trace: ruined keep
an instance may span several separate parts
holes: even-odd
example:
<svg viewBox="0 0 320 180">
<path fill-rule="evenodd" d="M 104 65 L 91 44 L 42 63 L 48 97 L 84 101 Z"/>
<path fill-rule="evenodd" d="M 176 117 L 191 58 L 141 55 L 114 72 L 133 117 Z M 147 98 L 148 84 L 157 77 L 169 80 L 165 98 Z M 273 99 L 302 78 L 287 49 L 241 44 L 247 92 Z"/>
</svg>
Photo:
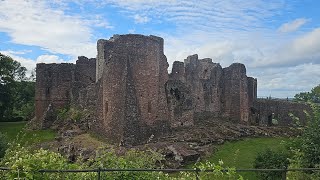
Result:
<svg viewBox="0 0 320 180">
<path fill-rule="evenodd" d="M 36 94 L 35 99 L 36 110 L 34 123 L 40 128 L 49 128 L 56 119 L 57 113 L 60 109 L 72 106 L 82 111 L 87 111 L 91 113 L 84 120 L 88 131 L 92 131 L 107 139 L 111 142 L 132 145 L 146 142 L 150 137 L 159 136 L 164 133 L 170 132 L 173 128 L 196 125 L 195 121 L 199 115 L 205 114 L 208 118 L 218 118 L 235 123 L 266 125 L 271 125 L 268 120 L 271 111 L 276 111 L 273 105 L 257 100 L 257 79 L 246 76 L 246 69 L 243 64 L 235 63 L 223 69 L 219 63 L 214 63 L 211 58 L 199 59 L 197 54 L 186 57 L 185 62 L 174 61 L 170 75 L 167 70 L 169 65 L 163 51 L 164 40 L 159 37 L 130 34 L 128 35 L 115 35 L 108 40 L 99 39 L 97 43 L 97 57 L 90 59 L 80 56 L 75 64 L 68 63 L 54 64 L 37 64 Z M 293 105 L 280 107 L 275 108 L 284 113 L 290 112 L 284 108 L 290 108 L 300 116 L 303 116 L 301 107 Z M 282 123 L 281 119 L 279 125 L 287 125 L 293 122 L 286 116 Z"/>
</svg>

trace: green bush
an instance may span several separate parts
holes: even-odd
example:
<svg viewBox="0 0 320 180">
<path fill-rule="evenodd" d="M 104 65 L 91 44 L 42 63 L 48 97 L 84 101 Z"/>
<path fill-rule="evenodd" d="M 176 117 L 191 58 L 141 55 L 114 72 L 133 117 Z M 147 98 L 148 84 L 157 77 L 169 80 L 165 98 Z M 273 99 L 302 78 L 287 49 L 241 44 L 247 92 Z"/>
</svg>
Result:
<svg viewBox="0 0 320 180">
<path fill-rule="evenodd" d="M 68 163 L 66 159 L 58 153 L 52 152 L 47 150 L 41 149 L 33 151 L 29 149 L 18 144 L 11 144 L 0 164 L 3 167 L 7 167 L 13 170 L 2 172 L 2 176 L 6 179 L 13 179 L 17 178 L 26 179 L 71 179 L 91 179 L 91 175 L 90 173 L 62 174 L 64 173 L 39 173 L 38 171 L 41 169 L 57 169 L 55 170 L 64 169 L 81 169 L 81 165 L 73 164 Z"/>
<path fill-rule="evenodd" d="M 303 153 L 302 160 L 302 165 L 305 167 L 312 168 L 316 167 L 320 165 L 320 114 L 320 107 L 316 105 L 313 105 L 313 111 L 314 109 L 312 116 L 309 116 L 309 123 L 307 127 L 304 131 L 302 136 L 301 137 L 302 140 L 300 149 Z"/>
<path fill-rule="evenodd" d="M 15 179 L 19 178 L 28 180 L 29 179 L 80 179 L 97 179 L 97 172 L 65 173 L 41 173 L 38 171 L 42 169 L 53 170 L 59 170 L 76 169 L 80 170 L 87 169 L 103 169 L 107 168 L 114 169 L 153 169 L 162 168 L 161 163 L 163 160 L 163 156 L 156 152 L 150 150 L 146 151 L 130 150 L 126 152 L 117 152 L 112 148 L 107 147 L 99 148 L 96 152 L 96 157 L 84 163 L 77 162 L 73 164 L 69 163 L 63 156 L 57 153 L 42 149 L 36 150 L 31 150 L 18 144 L 11 144 L 4 157 L 0 162 L 0 166 L 9 168 L 13 170 L 0 172 L 4 179 Z M 137 179 L 145 180 L 154 179 L 191 180 L 195 179 L 195 172 L 188 172 L 180 173 L 178 177 L 170 177 L 167 173 L 161 172 L 127 172 L 124 171 L 120 172 L 101 172 L 101 179 L 108 180 L 128 180 Z M 209 162 L 196 164 L 195 168 L 199 169 L 198 177 L 203 180 L 220 179 L 244 179 L 236 173 L 234 168 L 227 168 L 226 172 L 222 166 L 222 161 L 217 165 L 213 164 Z M 204 170 L 209 170 L 213 170 L 213 172 L 204 172 Z"/>
<path fill-rule="evenodd" d="M 94 169 L 101 168 L 130 169 L 141 169 L 139 168 L 148 169 L 153 169 L 161 167 L 161 162 L 163 159 L 162 155 L 153 151 L 147 151 L 129 150 L 124 154 L 120 156 L 116 154 L 116 151 L 112 148 L 104 147 L 97 150 L 96 155 L 94 159 L 89 160 L 88 164 L 89 164 L 88 168 Z M 166 174 L 161 172 L 106 172 L 102 174 L 101 179 L 109 180 L 120 180 L 143 179 L 147 180 L 152 179 L 167 179 L 170 177 Z"/>
<path fill-rule="evenodd" d="M 223 161 L 220 160 L 218 165 L 207 161 L 204 163 L 197 163 L 194 165 L 194 169 L 198 169 L 200 173 L 192 172 L 180 172 L 179 177 L 175 178 L 171 178 L 174 180 L 174 179 L 179 180 L 192 180 L 196 179 L 207 180 L 213 180 L 220 179 L 218 180 L 227 179 L 234 180 L 239 179 L 237 180 L 242 180 L 243 178 L 242 176 L 236 173 L 235 168 L 223 167 Z M 206 170 L 210 170 L 208 171 L 206 173 Z"/>
<path fill-rule="evenodd" d="M 313 113 L 308 115 L 308 122 L 307 126 L 304 130 L 302 136 L 298 138 L 291 144 L 290 149 L 292 156 L 290 159 L 290 164 L 289 168 L 320 168 L 320 132 L 320 106 L 312 104 L 314 105 L 311 105 L 313 109 Z M 320 172 L 318 171 L 313 172 L 311 171 L 304 172 L 300 171 L 294 172 L 288 172 L 288 178 L 293 179 L 320 179 Z"/>
<path fill-rule="evenodd" d="M 5 152 L 8 147 L 7 137 L 3 134 L 0 132 L 0 158 L 3 158 L 5 154 Z"/>
<path fill-rule="evenodd" d="M 57 111 L 57 116 L 59 120 L 65 120 L 69 119 L 75 122 L 79 122 L 82 118 L 84 118 L 89 115 L 89 114 L 88 110 L 80 110 L 76 108 L 72 107 L 65 107 L 67 108 L 62 108 Z"/>
<path fill-rule="evenodd" d="M 69 108 L 61 108 L 57 110 L 57 116 L 59 120 L 64 120 L 68 118 L 69 116 L 68 111 L 69 113 Z"/>
<path fill-rule="evenodd" d="M 288 153 L 281 151 L 273 151 L 269 149 L 266 149 L 265 151 L 258 153 L 258 154 L 254 162 L 254 168 L 261 169 L 285 169 L 287 168 L 289 164 L 289 159 L 288 161 L 289 156 Z M 269 180 L 280 179 L 281 179 L 282 175 L 282 172 L 271 171 L 269 172 L 259 172 L 258 175 L 260 177 L 259 179 Z"/>
</svg>

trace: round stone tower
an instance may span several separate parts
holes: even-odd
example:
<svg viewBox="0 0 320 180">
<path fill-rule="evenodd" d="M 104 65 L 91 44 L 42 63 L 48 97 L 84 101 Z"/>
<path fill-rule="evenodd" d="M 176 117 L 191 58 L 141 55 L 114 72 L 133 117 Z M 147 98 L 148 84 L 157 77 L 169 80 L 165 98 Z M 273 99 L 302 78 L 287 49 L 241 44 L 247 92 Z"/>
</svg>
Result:
<svg viewBox="0 0 320 180">
<path fill-rule="evenodd" d="M 167 71 L 168 65 L 167 60 L 163 52 L 163 39 L 155 36 L 147 36 L 130 34 L 128 35 L 115 35 L 109 40 L 98 40 L 97 80 L 100 85 L 99 99 L 98 118 L 98 124 L 97 129 L 109 139 L 119 143 L 130 144 L 135 144 L 143 142 L 147 138 L 153 135 L 161 134 L 167 130 L 169 125 L 169 118 L 165 90 L 165 84 L 168 79 L 168 75 Z"/>
</svg>

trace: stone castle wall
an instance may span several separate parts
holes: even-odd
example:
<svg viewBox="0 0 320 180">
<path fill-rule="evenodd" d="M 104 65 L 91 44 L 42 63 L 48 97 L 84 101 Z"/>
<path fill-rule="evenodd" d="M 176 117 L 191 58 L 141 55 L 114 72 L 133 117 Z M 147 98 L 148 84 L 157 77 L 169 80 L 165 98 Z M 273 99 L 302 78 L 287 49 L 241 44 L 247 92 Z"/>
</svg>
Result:
<svg viewBox="0 0 320 180">
<path fill-rule="evenodd" d="M 254 107 L 255 111 L 256 123 L 259 125 L 268 126 L 281 125 L 279 126 L 295 125 L 296 121 L 295 123 L 294 117 L 296 117 L 300 119 L 299 123 L 302 125 L 306 125 L 307 121 L 306 123 L 307 117 L 306 112 L 308 113 L 313 112 L 308 104 L 300 103 L 289 101 L 284 100 L 268 99 L 258 99 L 258 100 L 254 102 Z M 277 122 L 273 123 L 273 119 Z"/>
<path fill-rule="evenodd" d="M 43 63 L 37 64 L 36 71 L 36 79 L 35 102 L 35 118 L 40 127 L 46 128 L 50 126 L 52 122 L 44 119 L 48 118 L 47 117 L 49 112 L 63 108 L 70 105 L 73 102 L 77 103 L 81 102 L 84 106 L 87 103 L 80 101 L 84 98 L 79 97 L 81 90 L 85 90 L 87 86 L 95 81 L 95 59 L 88 59 L 84 57 L 80 57 L 76 64 L 68 63 L 54 64 L 45 64 Z"/>
<path fill-rule="evenodd" d="M 116 35 L 108 40 L 97 40 L 97 59 L 80 56 L 75 64 L 64 63 L 60 64 L 37 64 L 36 96 L 36 114 L 35 121 L 43 128 L 49 127 L 54 120 L 54 111 L 67 106 L 74 106 L 82 111 L 89 110 L 91 115 L 86 118 L 88 129 L 107 139 L 111 142 L 125 144 L 137 144 L 145 142 L 148 138 L 166 133 L 172 128 L 196 125 L 195 120 L 199 114 L 207 115 L 211 118 L 220 118 L 237 123 L 270 125 L 270 117 L 279 119 L 279 125 L 287 125 L 292 124 L 292 119 L 287 114 L 291 112 L 302 119 L 305 118 L 302 109 L 307 109 L 306 105 L 280 101 L 271 101 L 257 100 L 257 78 L 247 77 L 245 65 L 238 63 L 234 63 L 228 67 L 222 68 L 219 63 L 214 63 L 211 58 L 199 59 L 197 54 L 189 56 L 182 62 L 174 61 L 171 73 L 167 73 L 168 63 L 163 51 L 163 39 L 159 37 L 128 34 L 130 35 Z"/>
<path fill-rule="evenodd" d="M 179 70 L 179 72 L 185 72 L 185 77 L 184 78 L 176 71 L 177 67 L 173 66 L 172 73 L 170 77 L 174 80 L 175 74 L 179 74 L 179 79 L 185 79 L 186 85 L 191 91 L 193 110 L 197 113 L 203 113 L 210 114 L 217 117 L 224 117 L 235 122 L 247 123 L 249 120 L 249 107 L 256 98 L 256 83 L 257 85 L 256 79 L 247 77 L 245 67 L 243 64 L 235 63 L 226 68 L 222 68 L 219 63 L 213 63 L 211 58 L 199 59 L 197 54 L 190 56 L 185 60 L 185 70 Z M 250 83 L 248 83 L 248 79 L 250 79 Z"/>
</svg>

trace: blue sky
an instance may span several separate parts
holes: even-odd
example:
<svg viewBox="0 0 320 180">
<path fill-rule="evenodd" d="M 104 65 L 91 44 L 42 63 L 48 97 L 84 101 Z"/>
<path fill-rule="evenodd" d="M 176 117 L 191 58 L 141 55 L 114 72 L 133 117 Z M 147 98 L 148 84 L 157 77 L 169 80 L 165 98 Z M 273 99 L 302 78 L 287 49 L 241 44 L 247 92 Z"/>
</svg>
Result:
<svg viewBox="0 0 320 180">
<path fill-rule="evenodd" d="M 36 63 L 43 62 L 47 63 L 74 62 L 81 55 L 96 57 L 96 41 L 101 38 L 108 39 L 114 34 L 123 34 L 132 33 L 162 36 L 165 41 L 165 54 L 170 65 L 175 61 L 182 61 L 189 55 L 198 54 L 200 58 L 210 57 L 224 67 L 228 66 L 234 62 L 244 63 L 247 68 L 247 75 L 258 78 L 258 96 L 293 97 L 296 93 L 309 90 L 320 83 L 320 14 L 319 9 L 320 1 L 311 0 L 213 0 L 194 1 L 190 0 L 50 0 L 0 0 L 0 52 L 11 56 L 29 69 L 33 69 Z"/>
</svg>

